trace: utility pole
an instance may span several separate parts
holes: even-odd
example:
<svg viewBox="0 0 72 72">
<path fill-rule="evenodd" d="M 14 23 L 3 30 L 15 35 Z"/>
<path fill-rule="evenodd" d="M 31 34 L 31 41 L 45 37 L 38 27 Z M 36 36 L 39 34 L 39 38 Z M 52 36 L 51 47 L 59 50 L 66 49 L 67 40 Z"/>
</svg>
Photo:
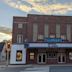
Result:
<svg viewBox="0 0 72 72">
<path fill-rule="evenodd" d="M 6 63 L 7 67 L 9 63 L 9 59 L 10 47 L 11 49 L 10 43 L 7 43 L 7 61 Z"/>
</svg>

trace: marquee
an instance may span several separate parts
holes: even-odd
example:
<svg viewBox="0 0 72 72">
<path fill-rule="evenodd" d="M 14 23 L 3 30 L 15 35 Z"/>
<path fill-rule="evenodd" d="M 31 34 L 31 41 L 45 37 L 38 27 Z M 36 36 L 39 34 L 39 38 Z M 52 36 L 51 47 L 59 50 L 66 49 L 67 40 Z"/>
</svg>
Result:
<svg viewBox="0 0 72 72">
<path fill-rule="evenodd" d="M 28 43 L 24 44 L 25 46 L 25 48 L 72 48 L 72 43 Z"/>
</svg>

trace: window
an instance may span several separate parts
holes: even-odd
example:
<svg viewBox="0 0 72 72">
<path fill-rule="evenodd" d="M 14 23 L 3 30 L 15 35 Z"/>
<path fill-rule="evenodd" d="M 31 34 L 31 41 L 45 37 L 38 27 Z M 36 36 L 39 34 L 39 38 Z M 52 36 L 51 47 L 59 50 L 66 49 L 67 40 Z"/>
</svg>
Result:
<svg viewBox="0 0 72 72">
<path fill-rule="evenodd" d="M 42 35 L 38 35 L 38 40 L 41 39 L 39 40 L 43 40 L 44 36 Z"/>
<path fill-rule="evenodd" d="M 56 24 L 56 38 L 60 38 L 60 24 Z"/>
<path fill-rule="evenodd" d="M 50 35 L 50 38 L 55 38 L 55 35 Z"/>
<path fill-rule="evenodd" d="M 32 51 L 30 54 L 30 60 L 34 60 L 34 53 Z"/>
<path fill-rule="evenodd" d="M 23 35 L 22 34 L 18 34 L 17 37 L 17 43 L 23 43 Z"/>
<path fill-rule="evenodd" d="M 18 24 L 18 28 L 22 28 L 23 26 L 23 24 Z"/>
<path fill-rule="evenodd" d="M 69 24 L 67 24 L 67 40 L 71 41 L 71 25 Z"/>
<path fill-rule="evenodd" d="M 58 53 L 47 53 L 47 58 L 56 58 L 57 54 Z"/>
<path fill-rule="evenodd" d="M 48 31 L 49 27 L 48 24 L 45 24 L 44 29 L 44 36 L 47 37 L 48 37 L 49 29 Z"/>
<path fill-rule="evenodd" d="M 37 24 L 33 24 L 33 41 L 36 41 L 37 39 L 37 38 L 38 26 Z"/>
<path fill-rule="evenodd" d="M 61 39 L 67 40 L 66 39 L 66 35 L 61 35 Z"/>
</svg>

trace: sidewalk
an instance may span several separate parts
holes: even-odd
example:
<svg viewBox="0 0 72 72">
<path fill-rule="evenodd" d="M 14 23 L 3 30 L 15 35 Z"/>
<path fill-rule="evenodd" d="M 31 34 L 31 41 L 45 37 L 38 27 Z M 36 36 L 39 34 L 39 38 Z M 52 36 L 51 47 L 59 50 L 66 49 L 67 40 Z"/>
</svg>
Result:
<svg viewBox="0 0 72 72">
<path fill-rule="evenodd" d="M 3 66 L 1 63 L 0 68 L 3 67 L 27 67 L 25 68 L 34 67 L 45 67 L 49 66 L 47 67 L 56 66 L 72 66 L 72 64 L 58 64 L 54 65 L 56 64 L 50 65 L 41 65 L 33 64 L 21 65 L 12 65 L 8 64 L 10 65 L 3 64 Z"/>
<path fill-rule="evenodd" d="M 25 68 L 33 67 L 33 65 L 8 65 L 4 64 L 6 65 L 0 65 L 0 68 L 5 67 L 27 67 Z"/>
</svg>

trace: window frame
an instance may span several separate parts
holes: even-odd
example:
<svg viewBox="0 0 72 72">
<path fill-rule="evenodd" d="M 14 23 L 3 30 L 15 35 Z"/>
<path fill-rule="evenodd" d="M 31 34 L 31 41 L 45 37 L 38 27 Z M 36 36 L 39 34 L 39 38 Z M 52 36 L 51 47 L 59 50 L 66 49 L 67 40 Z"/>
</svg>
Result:
<svg viewBox="0 0 72 72">
<path fill-rule="evenodd" d="M 29 58 L 30 60 L 34 60 L 35 57 L 35 53 L 34 52 L 30 52 L 29 54 Z"/>
<path fill-rule="evenodd" d="M 19 23 L 18 26 L 19 29 L 22 29 L 23 28 L 23 24 L 21 23 Z"/>
<path fill-rule="evenodd" d="M 52 53 L 54 52 L 48 52 L 47 55 L 47 59 L 56 59 L 57 57 L 57 53 L 56 52 Z M 49 56 L 50 55 L 52 56 Z"/>
<path fill-rule="evenodd" d="M 17 43 L 23 43 L 23 35 L 22 34 L 18 34 L 17 37 Z"/>
</svg>

